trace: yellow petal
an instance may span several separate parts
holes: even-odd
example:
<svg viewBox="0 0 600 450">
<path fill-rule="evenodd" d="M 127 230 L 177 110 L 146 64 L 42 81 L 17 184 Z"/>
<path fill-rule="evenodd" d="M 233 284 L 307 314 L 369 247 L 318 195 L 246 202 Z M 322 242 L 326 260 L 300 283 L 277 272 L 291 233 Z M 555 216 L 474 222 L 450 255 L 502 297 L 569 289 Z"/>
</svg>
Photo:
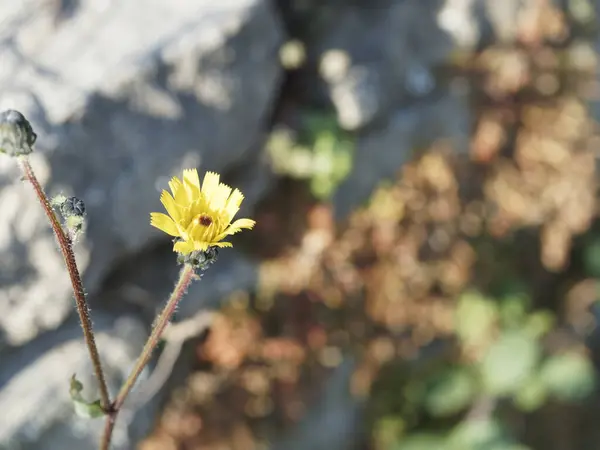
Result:
<svg viewBox="0 0 600 450">
<path fill-rule="evenodd" d="M 193 201 L 199 197 L 200 193 L 200 183 L 198 173 L 196 169 L 185 169 L 183 172 L 183 178 L 184 184 L 189 201 Z"/>
<path fill-rule="evenodd" d="M 209 245 L 213 245 L 212 244 L 206 241 L 194 241 L 194 249 L 197 251 L 205 251 L 208 249 Z"/>
<path fill-rule="evenodd" d="M 181 188 L 182 184 L 180 180 L 176 177 L 172 177 L 172 178 L 169 182 L 169 186 L 171 190 L 173 197 L 175 197 L 179 189 Z"/>
<path fill-rule="evenodd" d="M 174 196 L 175 203 L 181 207 L 185 207 L 189 205 L 190 202 L 188 193 L 186 188 L 183 183 L 181 184 L 180 184 Z"/>
<path fill-rule="evenodd" d="M 242 218 L 237 220 L 230 225 L 230 228 L 243 229 L 252 229 L 256 223 L 254 220 L 246 218 Z"/>
<path fill-rule="evenodd" d="M 219 181 L 220 177 L 217 173 L 211 172 L 207 172 L 204 177 L 202 185 L 202 192 L 206 199 L 209 204 L 211 203 L 211 200 L 219 186 Z"/>
<path fill-rule="evenodd" d="M 256 222 L 254 220 L 243 218 L 235 221 L 224 231 L 218 236 L 217 236 L 216 240 L 219 241 L 225 238 L 226 236 L 235 234 L 239 232 L 243 229 L 252 229 Z"/>
<path fill-rule="evenodd" d="M 226 247 L 233 247 L 233 245 L 229 242 L 219 241 L 221 242 L 216 242 L 212 244 L 212 246 L 221 247 L 221 248 Z"/>
<path fill-rule="evenodd" d="M 231 222 L 231 221 L 235 215 L 239 211 L 239 207 L 244 198 L 244 196 L 239 189 L 235 189 L 228 199 L 225 206 L 225 215 L 227 223 Z"/>
<path fill-rule="evenodd" d="M 197 169 L 186 169 L 183 171 L 183 175 L 184 181 L 190 182 L 189 183 L 193 186 L 194 186 L 200 190 L 200 183 L 198 174 Z"/>
<path fill-rule="evenodd" d="M 168 192 L 163 190 L 161 194 L 160 200 L 163 205 L 171 217 L 175 221 L 179 221 L 181 217 L 179 210 L 179 208 L 174 199 Z"/>
<path fill-rule="evenodd" d="M 151 219 L 150 223 L 151 225 L 172 236 L 179 236 L 178 228 L 173 220 L 168 216 L 162 213 L 157 213 L 153 212 L 151 215 Z"/>
<path fill-rule="evenodd" d="M 227 185 L 220 183 L 216 189 L 211 199 L 210 207 L 214 211 L 223 211 L 226 205 L 227 200 L 231 193 L 231 188 Z"/>
<path fill-rule="evenodd" d="M 176 253 L 186 254 L 190 253 L 195 250 L 194 249 L 194 245 L 193 241 L 187 240 L 189 241 L 180 241 L 175 243 L 173 249 Z"/>
</svg>

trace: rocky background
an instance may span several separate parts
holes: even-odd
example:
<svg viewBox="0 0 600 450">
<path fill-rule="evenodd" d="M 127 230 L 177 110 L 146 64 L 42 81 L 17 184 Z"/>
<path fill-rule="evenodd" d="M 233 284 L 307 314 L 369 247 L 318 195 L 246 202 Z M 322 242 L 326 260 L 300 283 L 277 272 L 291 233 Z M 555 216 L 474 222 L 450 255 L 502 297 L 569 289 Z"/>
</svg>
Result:
<svg viewBox="0 0 600 450">
<path fill-rule="evenodd" d="M 121 416 L 114 449 L 443 449 L 598 449 L 594 361 L 598 360 L 595 301 L 600 259 L 596 196 L 598 2 L 587 0 L 224 0 L 220 1 L 108 0 L 0 1 L 0 109 L 20 109 L 31 121 L 39 137 L 32 164 L 50 194 L 76 195 L 86 201 L 89 226 L 76 248 L 111 389 L 117 391 L 142 346 L 154 316 L 170 290 L 178 270 L 167 238 L 149 226 L 149 211 L 160 211 L 159 193 L 170 177 L 186 167 L 214 170 L 247 195 L 241 214 L 258 219 L 257 229 L 240 238 L 190 291 L 177 313 L 162 353 Z M 76 418 L 68 397 L 68 378 L 76 372 L 93 396 L 94 384 L 62 259 L 38 202 L 9 157 L 0 162 L 0 450 L 94 448 L 103 423 Z"/>
</svg>

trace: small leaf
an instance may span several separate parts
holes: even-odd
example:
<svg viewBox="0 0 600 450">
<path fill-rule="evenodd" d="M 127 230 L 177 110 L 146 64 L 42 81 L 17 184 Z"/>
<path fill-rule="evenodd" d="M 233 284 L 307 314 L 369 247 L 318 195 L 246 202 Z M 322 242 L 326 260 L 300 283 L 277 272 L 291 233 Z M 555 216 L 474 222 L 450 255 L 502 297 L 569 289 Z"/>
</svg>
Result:
<svg viewBox="0 0 600 450">
<path fill-rule="evenodd" d="M 467 449 L 484 448 L 488 448 L 493 443 L 502 438 L 502 430 L 498 422 L 494 419 L 482 418 L 483 419 L 466 420 L 457 425 L 449 436 L 449 441 L 452 445 L 453 450 L 454 448 L 463 450 Z"/>
<path fill-rule="evenodd" d="M 476 345 L 486 340 L 486 338 L 493 329 L 494 324 L 497 320 L 498 312 L 496 304 L 477 292 L 465 292 L 459 300 L 456 313 L 456 332 L 465 345 Z"/>
<path fill-rule="evenodd" d="M 531 412 L 541 407 L 546 400 L 548 392 L 545 385 L 540 381 L 538 377 L 532 377 L 523 384 L 514 397 L 514 402 L 519 409 L 526 412 Z"/>
<path fill-rule="evenodd" d="M 587 274 L 596 277 L 600 277 L 600 238 L 596 236 L 590 240 L 584 248 L 583 260 L 584 264 L 584 268 Z"/>
<path fill-rule="evenodd" d="M 411 435 L 403 439 L 394 446 L 392 450 L 429 450 L 433 449 L 438 450 L 445 450 L 448 448 L 444 438 L 432 433 L 421 433 L 417 434 Z"/>
<path fill-rule="evenodd" d="M 430 383 L 425 395 L 425 406 L 429 413 L 437 417 L 449 416 L 461 411 L 468 406 L 476 392 L 475 380 L 467 370 L 459 368 L 453 368 L 443 372 L 434 378 Z"/>
<path fill-rule="evenodd" d="M 508 331 L 503 333 L 495 343 L 490 347 L 481 364 L 481 373 L 486 391 L 493 395 L 506 395 L 517 391 L 530 376 L 538 361 L 540 353 L 539 343 L 530 336 L 525 333 L 517 331 Z"/>
<path fill-rule="evenodd" d="M 529 307 L 530 300 L 528 296 L 524 294 L 514 294 L 504 298 L 501 303 L 500 312 L 502 322 L 505 327 L 516 327 L 520 325 L 525 318 L 527 310 Z"/>
<path fill-rule="evenodd" d="M 560 400 L 567 401 L 575 401 L 582 400 L 591 393 L 595 386 L 596 382 L 594 368 L 590 360 L 580 353 L 574 351 L 571 351 L 550 357 L 543 365 L 540 372 L 541 381 L 547 388 L 551 394 Z"/>
<path fill-rule="evenodd" d="M 549 311 L 536 311 L 528 316 L 524 327 L 524 331 L 529 334 L 533 338 L 540 338 L 546 334 L 553 326 L 555 321 L 555 317 L 553 313 Z"/>
<path fill-rule="evenodd" d="M 404 419 L 400 416 L 385 416 L 377 421 L 374 427 L 373 433 L 375 442 L 377 442 L 377 448 L 388 448 L 399 440 L 406 426 Z"/>
<path fill-rule="evenodd" d="M 85 418 L 97 418 L 105 415 L 105 413 L 101 406 L 100 399 L 93 402 L 88 402 L 82 397 L 81 393 L 83 389 L 83 384 L 77 379 L 74 373 L 70 381 L 70 386 L 69 393 L 74 406 L 75 411 L 78 416 Z"/>
</svg>

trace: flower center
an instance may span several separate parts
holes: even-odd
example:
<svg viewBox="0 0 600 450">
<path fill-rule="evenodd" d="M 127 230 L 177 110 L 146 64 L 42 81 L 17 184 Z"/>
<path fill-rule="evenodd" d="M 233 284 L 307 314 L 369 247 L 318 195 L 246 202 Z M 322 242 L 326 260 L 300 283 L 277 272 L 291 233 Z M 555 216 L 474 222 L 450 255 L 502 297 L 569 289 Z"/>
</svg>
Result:
<svg viewBox="0 0 600 450">
<path fill-rule="evenodd" d="M 195 219 L 196 223 L 202 225 L 206 227 L 210 226 L 213 222 L 212 218 L 209 216 L 205 214 L 201 214 Z"/>
</svg>

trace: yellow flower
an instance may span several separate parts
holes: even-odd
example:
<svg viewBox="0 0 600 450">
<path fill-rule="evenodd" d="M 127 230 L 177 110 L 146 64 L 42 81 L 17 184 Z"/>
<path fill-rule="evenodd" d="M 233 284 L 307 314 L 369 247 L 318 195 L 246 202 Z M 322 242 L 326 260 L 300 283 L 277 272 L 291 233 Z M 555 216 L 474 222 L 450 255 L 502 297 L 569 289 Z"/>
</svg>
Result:
<svg viewBox="0 0 600 450">
<path fill-rule="evenodd" d="M 210 246 L 221 247 L 232 247 L 231 243 L 222 240 L 244 229 L 251 229 L 255 224 L 254 220 L 243 218 L 230 223 L 238 210 L 244 196 L 238 189 L 233 190 L 228 186 L 220 182 L 220 178 L 218 174 L 211 172 L 206 173 L 201 186 L 197 169 L 185 169 L 183 173 L 183 181 L 174 176 L 168 184 L 173 195 L 163 189 L 161 196 L 161 201 L 169 215 L 151 212 L 151 225 L 172 236 L 179 238 L 174 245 L 173 251 L 183 254 L 188 254 L 194 251 L 206 251 Z"/>
</svg>

